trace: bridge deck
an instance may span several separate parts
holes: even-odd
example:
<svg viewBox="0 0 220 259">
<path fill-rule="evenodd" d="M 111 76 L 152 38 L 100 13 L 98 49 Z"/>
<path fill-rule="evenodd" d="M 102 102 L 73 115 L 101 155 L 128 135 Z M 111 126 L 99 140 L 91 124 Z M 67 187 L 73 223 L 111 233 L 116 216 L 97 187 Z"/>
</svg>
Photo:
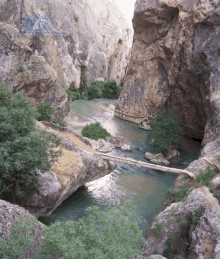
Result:
<svg viewBox="0 0 220 259">
<path fill-rule="evenodd" d="M 109 160 L 115 162 L 128 164 L 140 167 L 148 168 L 165 172 L 176 173 L 183 173 L 187 174 L 192 178 L 194 178 L 194 174 L 186 170 L 179 169 L 168 167 L 157 165 L 140 161 L 130 158 L 116 157 L 118 156 L 109 155 L 96 152 L 98 153 L 95 153 L 103 159 Z"/>
</svg>

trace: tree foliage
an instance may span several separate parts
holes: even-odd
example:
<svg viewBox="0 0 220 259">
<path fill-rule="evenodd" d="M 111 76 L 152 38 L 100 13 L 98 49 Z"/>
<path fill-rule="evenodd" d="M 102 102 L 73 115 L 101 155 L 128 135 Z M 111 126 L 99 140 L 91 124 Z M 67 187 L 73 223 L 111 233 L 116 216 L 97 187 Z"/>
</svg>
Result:
<svg viewBox="0 0 220 259">
<path fill-rule="evenodd" d="M 178 145 L 178 142 L 181 137 L 183 137 L 182 130 L 178 123 L 178 121 L 174 119 L 170 112 L 166 115 L 157 115 L 155 121 L 155 122 L 150 123 L 152 130 L 148 136 L 148 140 L 150 140 L 149 144 L 152 146 L 156 153 L 157 152 L 161 152 L 166 155 L 169 149 L 170 148 L 175 147 L 175 149 Z"/>
<path fill-rule="evenodd" d="M 118 86 L 115 80 L 106 80 L 103 85 L 103 92 L 102 90 L 103 96 L 104 98 L 113 99 L 118 99 L 119 96 L 122 89 L 122 88 L 119 84 Z"/>
<path fill-rule="evenodd" d="M 44 133 L 36 133 L 34 118 L 39 116 L 36 111 L 31 105 L 29 100 L 21 93 L 14 95 L 11 90 L 1 85 L 0 88 L 0 179 L 1 193 L 9 192 L 19 196 L 24 196 L 27 189 L 31 184 L 37 181 L 35 172 L 35 168 L 41 169 L 43 171 L 48 170 L 50 166 L 50 158 L 54 158 L 59 153 L 47 152 L 47 148 L 52 147 L 50 141 L 53 138 L 46 137 Z"/>
<path fill-rule="evenodd" d="M 81 93 L 81 89 L 78 89 L 74 90 L 68 89 L 67 91 L 68 99 L 70 102 L 80 99 L 82 99 Z"/>
<path fill-rule="evenodd" d="M 61 255 L 63 259 L 76 259 L 74 258 L 83 259 L 89 258 L 100 259 L 118 259 L 135 258 L 137 254 L 142 253 L 142 247 L 146 242 L 140 229 L 137 222 L 132 217 L 134 214 L 131 208 L 126 205 L 125 207 L 120 207 L 103 211 L 102 212 L 98 206 L 92 206 L 87 209 L 87 216 L 84 218 L 77 221 L 56 222 L 45 229 L 45 236 L 42 243 L 42 247 L 38 252 L 39 256 L 38 259 L 45 259 L 54 258 L 55 255 Z"/>
<path fill-rule="evenodd" d="M 37 106 L 36 106 L 38 114 L 39 112 L 39 117 L 37 119 L 40 121 L 51 121 L 52 115 L 53 112 L 52 107 L 50 103 L 48 103 L 46 102 L 41 104 Z"/>
<path fill-rule="evenodd" d="M 85 126 L 82 130 L 82 134 L 85 138 L 86 137 L 96 140 L 97 140 L 101 138 L 101 139 L 105 139 L 106 137 L 111 136 L 107 131 L 107 130 L 102 127 L 99 122 L 96 122 L 96 123 Z"/>
</svg>

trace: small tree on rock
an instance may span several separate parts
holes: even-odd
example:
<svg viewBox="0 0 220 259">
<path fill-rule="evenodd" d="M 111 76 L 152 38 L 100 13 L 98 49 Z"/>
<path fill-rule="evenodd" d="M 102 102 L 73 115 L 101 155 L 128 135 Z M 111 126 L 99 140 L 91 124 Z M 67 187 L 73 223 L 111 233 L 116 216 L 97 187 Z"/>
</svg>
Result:
<svg viewBox="0 0 220 259">
<path fill-rule="evenodd" d="M 167 155 L 169 148 L 177 148 L 179 139 L 183 137 L 182 129 L 179 125 L 177 120 L 175 120 L 171 114 L 171 113 L 166 114 L 168 115 L 157 115 L 155 121 L 150 123 L 150 125 L 152 128 L 152 130 L 148 136 L 148 140 L 151 147 L 152 146 L 155 152 L 160 152 L 164 155 Z"/>
</svg>

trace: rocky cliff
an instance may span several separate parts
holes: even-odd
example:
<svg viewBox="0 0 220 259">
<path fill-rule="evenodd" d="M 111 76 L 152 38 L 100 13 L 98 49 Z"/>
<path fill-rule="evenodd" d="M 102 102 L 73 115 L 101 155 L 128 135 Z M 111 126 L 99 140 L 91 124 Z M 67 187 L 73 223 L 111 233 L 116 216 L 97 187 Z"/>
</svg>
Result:
<svg viewBox="0 0 220 259">
<path fill-rule="evenodd" d="M 16 238 L 14 235 L 14 239 L 19 237 L 20 239 L 18 244 L 23 244 L 21 236 L 18 235 L 22 233 L 24 233 L 28 234 L 21 227 L 22 224 L 24 226 L 22 227 L 28 226 L 28 227 L 31 231 L 33 233 L 34 239 L 34 247 L 29 247 L 23 246 L 22 249 L 24 251 L 26 259 L 34 259 L 34 248 L 39 247 L 40 247 L 44 236 L 43 231 L 46 227 L 45 225 L 40 222 L 36 220 L 36 218 L 23 208 L 17 205 L 1 200 L 0 201 L 0 242 L 2 241 L 1 239 L 7 241 L 13 225 L 21 218 L 23 219 L 22 223 L 19 230 L 17 227 L 17 234 Z M 22 247 L 13 247 L 14 249 L 18 249 Z M 10 255 L 6 255 L 3 257 L 10 257 Z M 16 242 L 14 242 L 15 246 Z"/>
<path fill-rule="evenodd" d="M 139 123 L 149 119 L 159 113 L 164 114 L 171 111 L 184 129 L 186 135 L 203 140 L 203 148 L 200 158 L 189 165 L 186 169 L 195 174 L 195 180 L 186 179 L 182 174 L 177 178 L 170 191 L 173 195 L 169 194 L 163 204 L 167 208 L 158 215 L 146 235 L 148 244 L 144 249 L 144 258 L 157 256 L 151 254 L 162 254 L 167 258 L 185 258 L 194 259 L 219 258 L 219 236 L 220 210 L 219 203 L 220 199 L 219 186 L 220 159 L 219 144 L 220 122 L 219 111 L 220 107 L 219 96 L 220 62 L 219 53 L 220 31 L 220 0 L 206 0 L 202 1 L 192 0 L 136 0 L 135 11 L 133 20 L 134 36 L 131 57 L 124 81 L 123 88 L 115 109 L 115 115 L 129 121 Z M 212 166 L 218 174 L 212 181 L 212 185 L 208 182 L 201 184 L 196 176 L 206 174 L 208 166 Z M 173 203 L 173 196 L 185 191 L 185 200 Z"/>
<path fill-rule="evenodd" d="M 82 87 L 82 72 L 87 71 L 87 78 L 89 83 L 98 78 L 106 78 L 110 77 L 120 83 L 124 76 L 126 66 L 129 58 L 132 38 L 132 33 L 119 10 L 110 0 L 68 0 L 60 1 L 42 0 L 38 1 L 28 0 L 0 0 L 0 81 L 9 86 L 14 92 L 21 91 L 32 100 L 33 106 L 46 101 L 51 103 L 54 108 L 54 112 L 57 117 L 61 117 L 67 113 L 69 109 L 66 91 L 69 88 L 74 89 Z"/>
<path fill-rule="evenodd" d="M 56 138 L 60 139 L 60 145 L 53 151 L 61 150 L 62 154 L 53 162 L 49 171 L 43 173 L 39 170 L 36 170 L 36 174 L 38 179 L 38 183 L 30 187 L 25 198 L 16 198 L 16 203 L 28 210 L 29 212 L 34 214 L 39 217 L 43 217 L 48 216 L 67 198 L 80 187 L 86 183 L 102 177 L 112 172 L 116 167 L 115 163 L 104 160 L 94 153 L 96 153 L 85 138 L 77 136 L 71 129 L 64 128 L 45 122 L 44 124 L 36 121 L 37 129 L 45 131 L 45 134 L 51 135 Z"/>
<path fill-rule="evenodd" d="M 184 128 L 186 135 L 202 139 L 204 138 L 204 143 L 213 140 L 219 132 L 219 109 L 220 105 L 219 100 L 219 73 L 220 61 L 219 57 L 220 23 L 220 5 L 218 0 L 206 0 L 202 1 L 192 0 L 137 0 L 135 6 L 135 11 L 133 20 L 134 36 L 131 58 L 124 81 L 124 87 L 117 104 L 115 115 L 124 119 L 138 123 L 149 116 L 169 111 L 173 111 L 181 124 Z"/>
</svg>

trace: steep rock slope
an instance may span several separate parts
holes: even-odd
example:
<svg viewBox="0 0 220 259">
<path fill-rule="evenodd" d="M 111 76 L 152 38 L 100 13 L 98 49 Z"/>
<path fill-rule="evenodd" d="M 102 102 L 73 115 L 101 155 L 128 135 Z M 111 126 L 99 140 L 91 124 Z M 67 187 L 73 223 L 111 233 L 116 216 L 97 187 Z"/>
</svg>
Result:
<svg viewBox="0 0 220 259">
<path fill-rule="evenodd" d="M 32 213 L 40 217 L 48 216 L 67 198 L 80 187 L 86 183 L 100 178 L 112 172 L 116 168 L 116 164 L 112 162 L 104 160 L 97 155 L 95 151 L 84 138 L 76 135 L 72 130 L 54 125 L 50 123 L 43 123 L 36 121 L 37 129 L 45 131 L 45 134 L 51 135 L 61 140 L 60 145 L 53 150 L 62 150 L 62 155 L 57 158 L 55 162 L 52 162 L 51 169 L 43 173 L 39 170 L 36 170 L 36 174 L 38 178 L 38 183 L 34 185 L 29 189 L 25 198 L 16 198 L 16 203 L 20 205 Z"/>
<path fill-rule="evenodd" d="M 119 10 L 114 4 L 108 0 L 68 0 L 60 1 L 42 0 L 38 1 L 30 0 L 0 0 L 0 81 L 9 86 L 14 92 L 21 91 L 31 98 L 34 105 L 44 102 L 50 102 L 54 108 L 54 112 L 57 117 L 60 117 L 68 112 L 69 108 L 66 94 L 66 90 L 70 88 L 74 89 L 82 87 L 82 72 L 87 70 L 87 78 L 89 82 L 98 78 L 102 78 L 109 77 L 114 79 L 119 83 L 122 81 L 129 58 L 132 38 L 132 33 Z"/>
<path fill-rule="evenodd" d="M 1 242 L 1 238 L 5 240 L 7 240 L 12 228 L 13 221 L 16 221 L 19 217 L 23 218 L 24 222 L 29 226 L 32 231 L 33 229 L 34 242 L 34 246 L 41 246 L 41 245 L 43 238 L 43 231 L 46 227 L 45 225 L 40 222 L 31 214 L 26 210 L 18 205 L 12 204 L 3 200 L 0 200 L 0 240 Z M 27 248 L 23 247 L 23 250 L 25 254 L 25 258 L 29 259 L 33 259 L 34 257 L 34 252 L 33 247 L 31 248 L 32 247 Z"/>
<path fill-rule="evenodd" d="M 220 23 L 220 5 L 218 0 L 207 0 L 203 1 L 191 0 L 137 0 L 135 6 L 135 11 L 133 20 L 134 36 L 131 58 L 124 81 L 124 86 L 116 107 L 115 115 L 124 119 L 138 123 L 149 116 L 154 115 L 160 112 L 164 113 L 170 110 L 175 112 L 176 118 L 184 126 L 185 134 L 202 139 L 205 131 L 204 143 L 215 139 L 215 130 L 219 131 L 218 127 L 219 119 L 219 72 L 220 62 L 219 55 Z"/>
</svg>

